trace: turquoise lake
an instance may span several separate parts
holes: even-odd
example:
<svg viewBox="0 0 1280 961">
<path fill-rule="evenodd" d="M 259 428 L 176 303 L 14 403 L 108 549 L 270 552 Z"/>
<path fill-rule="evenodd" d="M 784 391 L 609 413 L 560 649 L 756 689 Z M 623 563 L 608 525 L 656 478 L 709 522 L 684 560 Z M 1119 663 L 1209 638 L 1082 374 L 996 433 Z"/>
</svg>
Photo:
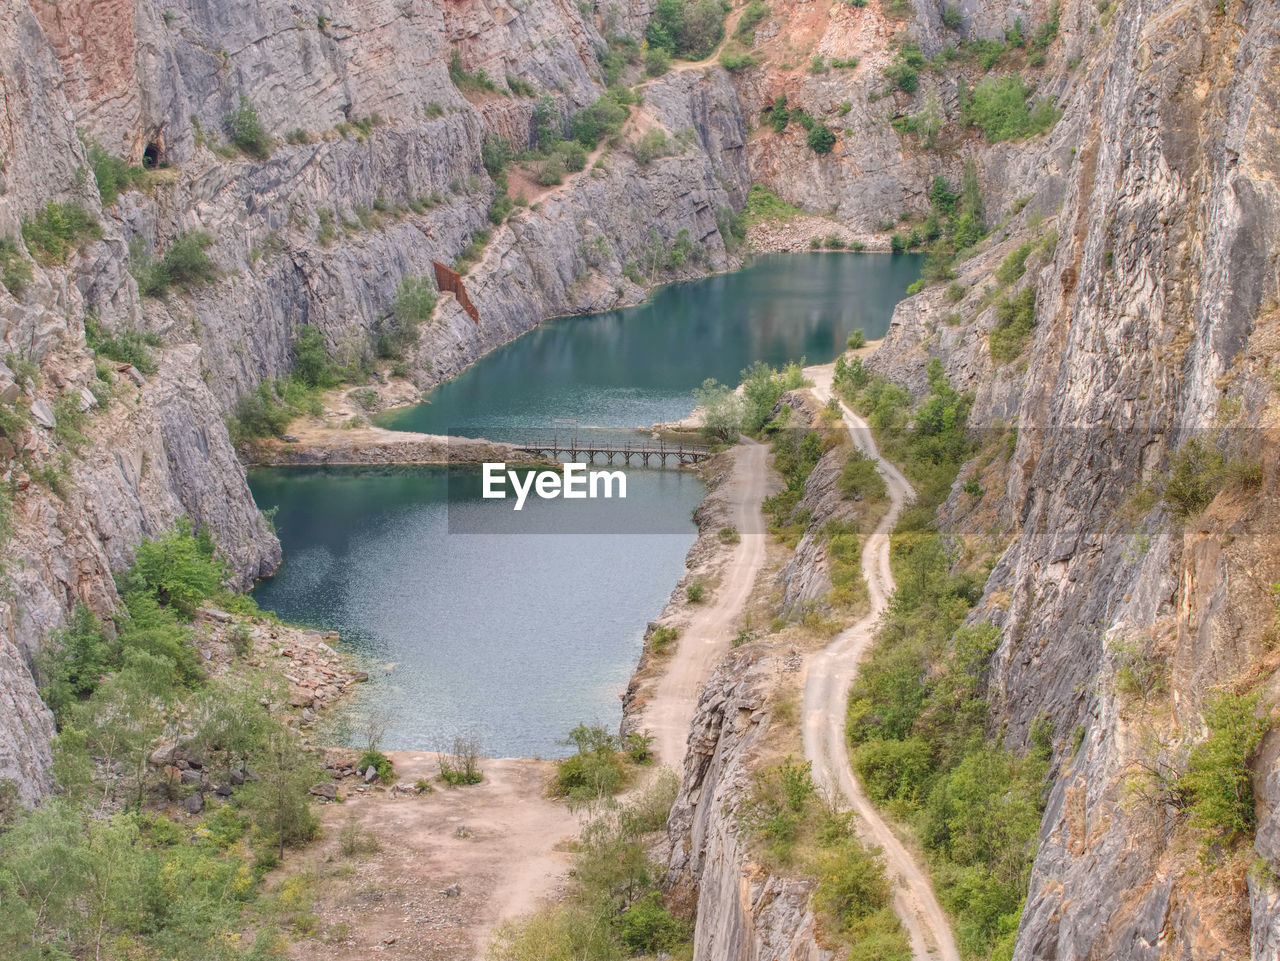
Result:
<svg viewBox="0 0 1280 961">
<path fill-rule="evenodd" d="M 456 735 L 477 736 L 490 756 L 563 756 L 561 737 L 579 721 L 617 726 L 621 695 L 637 660 L 647 622 L 657 616 L 684 569 L 684 557 L 696 534 L 691 515 L 705 492 L 697 475 L 680 470 L 629 469 L 627 502 L 539 501 L 517 515 L 506 501 L 480 500 L 475 469 L 434 467 L 254 469 L 248 478 L 260 508 L 273 509 L 285 560 L 278 572 L 253 591 L 259 603 L 288 620 L 338 632 L 370 669 L 371 680 L 324 733 L 336 742 L 361 746 L 366 716 L 377 716 L 385 748 L 434 750 L 447 747 Z M 741 271 L 662 288 L 643 306 L 593 315 L 555 319 L 484 358 L 419 404 L 383 417 L 384 426 L 441 433 L 459 431 L 502 439 L 572 420 L 582 426 L 633 427 L 684 417 L 694 405 L 690 391 L 708 377 L 736 384 L 739 371 L 758 359 L 776 365 L 805 356 L 810 364 L 830 361 L 857 327 L 872 340 L 886 332 L 893 308 L 920 271 L 921 257 L 866 254 L 798 254 L 760 257 Z"/>
</svg>

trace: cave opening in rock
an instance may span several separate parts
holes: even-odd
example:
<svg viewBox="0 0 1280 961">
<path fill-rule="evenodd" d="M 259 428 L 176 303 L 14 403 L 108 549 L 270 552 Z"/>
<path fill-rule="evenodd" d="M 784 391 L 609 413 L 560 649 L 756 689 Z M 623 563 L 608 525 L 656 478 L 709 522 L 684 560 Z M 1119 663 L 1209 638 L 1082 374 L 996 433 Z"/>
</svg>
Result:
<svg viewBox="0 0 1280 961">
<path fill-rule="evenodd" d="M 163 156 L 163 150 L 160 144 L 157 140 L 150 141 L 144 150 L 142 161 L 143 167 L 147 169 L 154 169 L 160 166 Z"/>
</svg>

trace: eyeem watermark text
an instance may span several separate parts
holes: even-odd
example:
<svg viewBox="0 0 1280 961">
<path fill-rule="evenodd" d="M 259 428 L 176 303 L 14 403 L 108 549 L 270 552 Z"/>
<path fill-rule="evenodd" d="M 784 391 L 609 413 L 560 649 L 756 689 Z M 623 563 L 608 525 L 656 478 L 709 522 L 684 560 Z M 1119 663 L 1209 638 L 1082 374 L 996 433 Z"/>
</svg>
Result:
<svg viewBox="0 0 1280 961">
<path fill-rule="evenodd" d="M 560 473 L 553 470 L 509 470 L 505 462 L 484 462 L 482 496 L 486 499 L 506 499 L 511 491 L 515 497 L 514 511 L 521 511 L 531 491 L 542 499 L 571 499 L 626 498 L 627 479 L 625 472 L 618 470 L 589 470 L 587 464 L 571 462 L 562 464 Z"/>
</svg>

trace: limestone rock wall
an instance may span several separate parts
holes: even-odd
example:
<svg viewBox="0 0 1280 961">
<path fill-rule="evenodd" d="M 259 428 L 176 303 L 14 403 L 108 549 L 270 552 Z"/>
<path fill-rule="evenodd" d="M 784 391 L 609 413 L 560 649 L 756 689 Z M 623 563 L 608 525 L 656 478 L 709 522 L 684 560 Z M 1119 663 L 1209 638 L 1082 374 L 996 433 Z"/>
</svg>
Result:
<svg viewBox="0 0 1280 961">
<path fill-rule="evenodd" d="M 935 289 L 904 301 L 874 368 L 919 390 L 928 357 L 942 357 L 955 386 L 974 391 L 976 425 L 1017 424 L 1016 444 L 988 502 L 1009 537 L 976 615 L 1001 625 L 1003 640 L 993 663 L 993 722 L 1017 745 L 1038 717 L 1052 720 L 1056 747 L 1052 785 L 1015 958 L 1275 957 L 1280 920 L 1274 883 L 1275 744 L 1266 743 L 1256 769 L 1262 825 L 1255 850 L 1270 871 L 1254 871 L 1237 883 L 1203 882 L 1174 822 L 1132 801 L 1135 762 L 1149 755 L 1152 736 L 1166 737 L 1175 752 L 1204 734 L 1200 710 L 1215 691 L 1260 683 L 1273 700 L 1266 635 L 1273 621 L 1265 593 L 1277 574 L 1271 537 L 1276 458 L 1268 437 L 1280 195 L 1277 189 L 1277 10 L 1268 5 L 1137 0 L 1117 6 L 1081 64 L 1082 77 L 1064 91 L 1065 116 L 1041 147 L 986 164 L 1031 200 L 991 249 L 961 267 L 959 280 L 971 291 L 957 307 Z M 1260 462 L 1263 478 L 1257 492 L 1229 490 L 1189 525 L 1159 506 L 1135 518 L 1131 498 L 1192 436 Z M 980 296 L 997 264 L 1021 241 L 1049 237 L 1020 282 L 1036 290 L 1037 326 L 1024 357 L 1002 366 L 992 363 L 985 342 L 995 318 Z M 1169 670 L 1168 694 L 1144 705 L 1116 692 L 1117 646 L 1135 642 Z"/>
<path fill-rule="evenodd" d="M 533 4 L 411 2 L 296 7 L 269 1 L 170 6 L 78 0 L 64 5 L 12 3 L 0 14 L 1 92 L 8 122 L 0 132 L 0 235 L 18 239 L 22 222 L 51 201 L 80 203 L 101 221 L 104 236 L 61 264 L 35 264 L 15 242 L 33 277 L 18 294 L 0 288 L 0 342 L 11 366 L 0 367 L 0 391 L 23 393 L 47 415 L 28 424 L 17 445 L 31 464 L 65 468 L 69 480 L 59 496 L 38 479 L 15 473 L 15 530 L 3 553 L 12 599 L 0 618 L 0 776 L 18 780 L 28 801 L 46 787 L 51 721 L 36 692 L 30 663 L 38 646 L 78 599 L 107 614 L 115 604 L 111 573 L 128 566 L 132 545 L 186 515 L 212 531 L 242 587 L 276 567 L 280 547 L 258 513 L 223 421 L 238 397 L 291 368 L 291 343 L 299 324 L 315 324 L 337 355 L 367 342 L 405 278 L 429 274 L 432 259 L 451 263 L 487 221 L 495 187 L 481 164 L 480 147 L 491 133 L 528 143 L 535 99 L 494 93 L 463 98 L 449 76 L 455 51 L 468 71 L 482 69 L 502 87 L 508 74 L 549 93 L 564 113 L 593 102 L 602 93 L 602 25 L 570 0 Z M 647 292 L 622 273 L 656 234 L 665 246 L 684 228 L 708 255 L 674 277 L 735 266 L 719 234 L 717 216 L 746 197 L 745 126 L 732 84 L 718 71 L 702 83 L 677 73 L 650 85 L 644 117 L 681 138 L 679 151 L 641 168 L 624 145 L 497 229 L 466 283 L 482 315 L 478 326 L 447 296 L 410 358 L 412 378 L 425 388 L 551 316 L 638 302 Z M 88 443 L 72 451 L 54 434 L 51 413 L 62 393 L 87 391 L 94 365 L 85 347 L 86 319 L 111 332 L 134 328 L 158 339 L 156 374 L 121 376 L 109 408 L 89 407 Z M 207 287 L 156 299 L 140 297 L 130 270 L 192 230 L 208 234 L 219 278 Z M 89 141 L 138 164 L 148 149 L 166 165 L 103 209 L 85 158 Z M 269 158 L 256 161 L 227 148 L 222 120 L 245 97 L 274 141 Z M 635 36 L 647 17 L 644 5 L 618 2 L 608 29 Z M 322 217 L 336 228 L 322 237 Z"/>
</svg>

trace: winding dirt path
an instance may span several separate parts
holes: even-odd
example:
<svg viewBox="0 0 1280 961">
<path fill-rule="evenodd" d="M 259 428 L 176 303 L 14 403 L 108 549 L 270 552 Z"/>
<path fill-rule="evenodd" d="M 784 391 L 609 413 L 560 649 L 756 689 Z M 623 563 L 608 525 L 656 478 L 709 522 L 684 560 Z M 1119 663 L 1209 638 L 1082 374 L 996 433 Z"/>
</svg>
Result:
<svg viewBox="0 0 1280 961">
<path fill-rule="evenodd" d="M 802 715 L 805 756 L 811 761 L 818 786 L 847 798 L 858 817 L 859 833 L 865 841 L 882 849 L 887 871 L 894 888 L 894 908 L 907 931 L 916 960 L 960 961 L 949 922 L 936 897 L 927 873 L 895 835 L 865 794 L 850 766 L 845 729 L 849 691 L 874 637 L 876 623 L 896 586 L 890 568 L 890 534 L 905 503 L 915 495 L 909 483 L 895 466 L 881 458 L 866 423 L 841 402 L 842 416 L 853 443 L 875 460 L 889 492 L 890 509 L 866 541 L 862 553 L 862 569 L 871 608 L 866 616 L 838 635 L 829 646 L 809 657 L 805 671 Z M 833 364 L 805 369 L 814 384 L 813 393 L 823 404 L 832 397 Z"/>
<path fill-rule="evenodd" d="M 665 667 L 644 710 L 642 726 L 652 731 L 657 754 L 662 763 L 681 770 L 698 698 L 717 660 L 730 648 L 731 639 L 766 556 L 766 536 L 760 508 L 768 486 L 768 447 L 746 439 L 735 451 L 734 468 L 725 483 L 731 510 L 730 521 L 740 532 L 740 540 L 723 569 L 720 585 L 703 605 L 697 607 L 690 622 L 682 629 L 676 652 Z"/>
</svg>

